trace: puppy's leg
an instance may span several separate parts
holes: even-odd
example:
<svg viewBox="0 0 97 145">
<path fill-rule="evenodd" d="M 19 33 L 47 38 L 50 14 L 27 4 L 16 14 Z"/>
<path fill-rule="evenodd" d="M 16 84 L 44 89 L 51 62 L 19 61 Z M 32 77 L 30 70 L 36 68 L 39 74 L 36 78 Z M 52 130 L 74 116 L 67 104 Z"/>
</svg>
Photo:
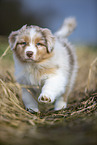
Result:
<svg viewBox="0 0 97 145">
<path fill-rule="evenodd" d="M 63 109 L 67 107 L 67 101 L 65 101 L 63 96 L 60 96 L 60 97 L 56 99 L 54 110 L 59 110 Z"/>
<path fill-rule="evenodd" d="M 56 75 L 53 75 L 55 76 L 48 78 L 50 79 L 47 79 L 42 89 L 42 91 L 39 97 L 38 96 L 38 101 L 42 103 L 53 103 L 57 97 L 58 97 L 64 93 L 65 91 L 65 87 L 67 83 L 67 79 L 66 78 L 68 77 L 64 77 L 64 74 L 60 74 Z"/>
<path fill-rule="evenodd" d="M 25 107 L 29 112 L 33 113 L 34 112 L 38 112 L 38 104 L 30 93 L 24 88 L 22 88 L 22 99 L 24 103 Z"/>
</svg>

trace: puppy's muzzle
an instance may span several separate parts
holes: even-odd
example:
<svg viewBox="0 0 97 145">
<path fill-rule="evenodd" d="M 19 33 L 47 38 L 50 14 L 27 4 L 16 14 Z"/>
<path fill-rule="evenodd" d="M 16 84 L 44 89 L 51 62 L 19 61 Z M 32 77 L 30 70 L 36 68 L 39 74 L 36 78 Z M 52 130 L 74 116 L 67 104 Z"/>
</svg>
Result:
<svg viewBox="0 0 97 145">
<path fill-rule="evenodd" d="M 31 58 L 33 54 L 33 52 L 31 51 L 27 51 L 26 54 L 29 58 Z"/>
</svg>

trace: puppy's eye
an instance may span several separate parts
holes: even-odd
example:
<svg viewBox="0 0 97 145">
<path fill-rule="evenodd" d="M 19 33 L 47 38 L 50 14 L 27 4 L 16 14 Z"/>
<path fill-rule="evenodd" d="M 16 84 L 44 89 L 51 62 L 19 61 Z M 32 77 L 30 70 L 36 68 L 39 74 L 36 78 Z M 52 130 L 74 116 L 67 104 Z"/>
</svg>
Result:
<svg viewBox="0 0 97 145">
<path fill-rule="evenodd" d="M 20 44 L 24 45 L 27 45 L 27 42 L 23 42 Z"/>
<path fill-rule="evenodd" d="M 44 45 L 42 43 L 38 43 L 36 44 L 37 46 Z"/>
<path fill-rule="evenodd" d="M 27 42 L 18 42 L 20 43 L 16 43 L 22 45 L 27 45 Z"/>
<path fill-rule="evenodd" d="M 39 42 L 35 45 L 38 46 L 45 46 L 46 48 L 46 45 L 42 43 L 39 43 Z"/>
</svg>

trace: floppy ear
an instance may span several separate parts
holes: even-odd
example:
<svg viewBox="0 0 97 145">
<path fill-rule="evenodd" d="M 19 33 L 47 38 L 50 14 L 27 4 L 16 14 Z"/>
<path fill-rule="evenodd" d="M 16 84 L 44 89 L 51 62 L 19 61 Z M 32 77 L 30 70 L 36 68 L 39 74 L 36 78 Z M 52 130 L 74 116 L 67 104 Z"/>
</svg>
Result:
<svg viewBox="0 0 97 145">
<path fill-rule="evenodd" d="M 18 34 L 19 34 L 26 30 L 27 26 L 28 25 L 24 25 L 23 27 L 16 31 L 11 32 L 11 34 L 9 36 L 9 45 L 10 43 L 11 50 L 15 49 L 17 41 L 17 38 Z"/>
<path fill-rule="evenodd" d="M 43 29 L 42 30 L 44 36 L 45 36 L 47 43 L 47 50 L 49 53 L 54 49 L 55 39 L 55 38 L 49 29 L 45 28 Z"/>
<path fill-rule="evenodd" d="M 11 50 L 15 49 L 17 41 L 17 39 L 18 31 L 15 31 L 11 32 L 11 33 L 8 38 L 9 40 L 9 44 L 11 48 Z"/>
</svg>

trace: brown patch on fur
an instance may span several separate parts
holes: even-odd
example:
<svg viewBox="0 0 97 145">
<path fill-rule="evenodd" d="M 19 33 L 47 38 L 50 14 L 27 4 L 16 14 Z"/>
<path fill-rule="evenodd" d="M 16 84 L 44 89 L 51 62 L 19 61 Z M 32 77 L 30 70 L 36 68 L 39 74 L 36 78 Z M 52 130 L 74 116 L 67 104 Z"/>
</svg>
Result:
<svg viewBox="0 0 97 145">
<path fill-rule="evenodd" d="M 23 62 L 24 58 L 23 60 L 24 56 L 24 51 L 22 46 L 21 45 L 17 45 L 15 50 L 14 50 L 16 55 L 19 59 L 19 60 Z"/>
<path fill-rule="evenodd" d="M 31 38 L 29 36 L 25 35 L 24 37 L 23 35 L 21 39 L 25 40 L 23 41 L 29 43 L 31 42 Z"/>
<path fill-rule="evenodd" d="M 41 38 L 40 37 L 36 37 L 34 40 L 35 45 L 36 47 L 36 44 L 40 42 Z"/>
<path fill-rule="evenodd" d="M 51 58 L 52 56 L 53 58 L 54 53 L 53 52 L 49 53 L 47 53 L 47 50 L 45 54 L 46 55 L 42 55 L 40 51 L 39 53 L 43 56 L 41 57 L 43 58 L 36 62 L 38 63 L 42 63 Z"/>
<path fill-rule="evenodd" d="M 14 51 L 15 51 L 16 56 L 18 57 L 21 62 L 25 62 L 25 57 L 23 56 L 25 56 L 24 52 L 25 54 L 24 50 L 25 50 L 28 45 L 29 47 L 29 44 L 31 40 L 31 38 L 29 36 L 25 35 L 23 36 L 18 37 L 19 42 L 18 40 L 16 46 L 16 47 Z M 22 42 L 26 42 L 26 45 L 23 45 Z"/>
<path fill-rule="evenodd" d="M 36 56 L 36 60 L 40 61 L 44 58 L 42 57 L 45 56 L 47 52 L 46 51 L 46 47 L 44 46 L 38 46 L 43 48 L 38 49 L 40 48 L 38 48 Z"/>
<path fill-rule="evenodd" d="M 52 51 L 51 53 L 48 53 L 47 48 L 46 40 L 44 36 L 43 36 L 41 32 L 40 37 L 36 35 L 37 36 L 34 40 L 35 45 L 37 48 L 37 52 L 36 57 L 37 62 L 40 62 L 38 63 L 45 61 L 47 59 L 48 59 L 53 56 L 53 55 Z M 38 47 L 37 44 L 37 43 L 41 43 L 40 44 Z"/>
<path fill-rule="evenodd" d="M 45 40 L 45 39 L 40 37 L 36 37 L 34 41 L 35 46 L 37 46 L 37 43 L 40 43 L 45 46 L 46 45 Z"/>
<path fill-rule="evenodd" d="M 45 67 L 43 66 L 44 67 L 38 68 L 40 69 L 36 68 L 35 72 L 35 76 L 39 81 L 40 79 L 43 75 L 49 74 L 47 75 L 51 74 L 55 74 L 57 69 L 59 69 L 55 66 L 52 68 Z"/>
<path fill-rule="evenodd" d="M 56 67 L 54 68 L 47 68 L 39 69 L 40 76 L 41 76 L 45 74 L 55 74 L 57 68 Z"/>
</svg>

